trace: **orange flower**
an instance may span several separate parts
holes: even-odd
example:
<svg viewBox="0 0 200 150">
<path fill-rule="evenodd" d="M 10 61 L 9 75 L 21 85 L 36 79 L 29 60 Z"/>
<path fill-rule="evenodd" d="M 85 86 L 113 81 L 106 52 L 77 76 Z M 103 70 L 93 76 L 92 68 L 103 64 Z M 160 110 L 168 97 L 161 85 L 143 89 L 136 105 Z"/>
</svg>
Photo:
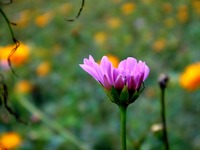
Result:
<svg viewBox="0 0 200 150">
<path fill-rule="evenodd" d="M 59 8 L 59 12 L 61 12 L 61 13 L 66 15 L 67 14 L 70 12 L 71 12 L 72 8 L 72 5 L 69 3 L 64 3 L 66 4 L 62 4 Z"/>
<path fill-rule="evenodd" d="M 186 5 L 182 5 L 178 7 L 178 10 L 177 17 L 180 22 L 184 23 L 188 21 L 188 7 Z"/>
<path fill-rule="evenodd" d="M 107 23 L 110 28 L 114 29 L 119 28 L 121 24 L 121 20 L 118 18 L 111 18 L 107 20 Z"/>
<path fill-rule="evenodd" d="M 50 21 L 52 17 L 52 13 L 51 12 L 47 12 L 39 16 L 35 19 L 35 24 L 39 27 L 43 27 L 47 25 Z"/>
<path fill-rule="evenodd" d="M 156 52 L 160 52 L 161 51 L 165 48 L 166 44 L 166 40 L 161 38 L 161 39 L 156 40 L 153 44 L 153 48 Z"/>
<path fill-rule="evenodd" d="M 17 50 L 16 51 L 10 58 L 11 62 L 16 66 L 18 66 L 22 64 L 27 61 L 27 60 L 29 56 L 29 50 L 30 48 L 26 45 L 22 43 L 21 43 Z M 10 54 L 10 53 L 15 46 L 16 45 L 12 46 L 14 45 L 7 45 L 9 46 L 1 47 L 0 48 L 0 60 L 4 61 L 7 60 L 7 59 Z"/>
<path fill-rule="evenodd" d="M 192 64 L 186 67 L 185 71 L 181 74 L 179 79 L 180 85 L 184 88 L 189 91 L 191 91 L 195 90 L 200 87 L 200 62 L 198 62 L 193 64 Z"/>
<path fill-rule="evenodd" d="M 121 8 L 121 10 L 124 15 L 128 15 L 132 14 L 135 10 L 136 9 L 136 5 L 135 4 L 131 2 L 126 2 L 128 3 L 123 4 Z"/>
<path fill-rule="evenodd" d="M 162 5 L 164 6 L 162 6 L 165 13 L 169 13 L 173 11 L 173 7 L 172 7 L 171 3 L 167 2 Z"/>
<path fill-rule="evenodd" d="M 185 71 L 180 75 L 179 80 L 180 85 L 184 88 L 189 91 L 191 91 L 195 90 L 200 87 L 200 62 L 198 62 L 193 64 L 192 64 L 186 67 Z"/>
<path fill-rule="evenodd" d="M 200 1 L 198 0 L 194 0 L 192 3 L 193 9 L 196 14 L 200 14 Z"/>
<path fill-rule="evenodd" d="M 18 82 L 15 87 L 16 92 L 24 94 L 27 93 L 29 93 L 32 89 L 33 88 L 31 83 L 30 82 L 26 80 L 21 80 L 23 81 Z"/>
<path fill-rule="evenodd" d="M 18 134 L 14 132 L 9 132 L 8 133 L 4 133 L 2 136 L 1 134 L 0 143 L 4 148 L 11 150 L 9 149 L 13 149 L 16 148 L 20 146 L 22 142 L 22 140 L 19 134 Z"/>
<path fill-rule="evenodd" d="M 27 25 L 30 19 L 30 17 L 31 13 L 30 15 L 31 11 L 29 10 L 25 10 L 19 14 L 19 19 L 17 21 L 17 26 L 22 27 L 28 26 Z"/>
<path fill-rule="evenodd" d="M 112 61 L 112 63 L 115 68 L 117 68 L 119 63 L 119 58 L 113 55 L 109 54 L 105 56 L 109 57 L 108 58 L 111 63 Z"/>
<path fill-rule="evenodd" d="M 50 71 L 50 69 L 51 67 L 49 62 L 45 62 L 41 63 L 37 68 L 36 71 L 38 76 L 43 77 L 47 75 Z"/>
<path fill-rule="evenodd" d="M 96 43 L 100 45 L 104 44 L 107 39 L 107 34 L 105 32 L 101 31 L 102 32 L 98 32 L 94 35 L 94 39 Z"/>
</svg>

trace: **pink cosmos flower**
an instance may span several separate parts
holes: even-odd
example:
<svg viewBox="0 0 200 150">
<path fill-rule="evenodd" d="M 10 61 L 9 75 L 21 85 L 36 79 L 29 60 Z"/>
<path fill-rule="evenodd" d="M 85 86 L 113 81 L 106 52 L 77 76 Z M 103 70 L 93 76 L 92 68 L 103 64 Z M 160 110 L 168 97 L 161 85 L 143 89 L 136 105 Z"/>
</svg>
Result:
<svg viewBox="0 0 200 150">
<path fill-rule="evenodd" d="M 123 89 L 126 84 L 128 91 L 136 91 L 140 89 L 141 85 L 145 80 L 149 74 L 150 70 L 148 66 L 144 63 L 146 62 L 138 61 L 132 57 L 128 57 L 127 59 L 123 60 L 119 63 L 118 68 L 114 68 L 112 64 L 106 56 L 103 56 L 101 60 L 100 64 L 97 64 L 92 56 L 90 54 L 89 59 L 84 59 L 84 64 L 80 64 L 80 67 L 88 73 L 103 86 L 106 90 L 110 90 L 113 86 L 118 91 Z"/>
</svg>

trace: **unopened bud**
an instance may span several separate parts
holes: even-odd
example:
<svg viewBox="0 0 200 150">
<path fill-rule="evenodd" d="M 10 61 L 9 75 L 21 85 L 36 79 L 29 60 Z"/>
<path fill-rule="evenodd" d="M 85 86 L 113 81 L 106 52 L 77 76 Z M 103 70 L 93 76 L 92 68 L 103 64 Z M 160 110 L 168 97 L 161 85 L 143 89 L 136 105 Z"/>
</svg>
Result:
<svg viewBox="0 0 200 150">
<path fill-rule="evenodd" d="M 165 89 L 169 80 L 169 78 L 166 74 L 162 74 L 159 76 L 159 80 L 158 81 L 161 89 Z"/>
</svg>

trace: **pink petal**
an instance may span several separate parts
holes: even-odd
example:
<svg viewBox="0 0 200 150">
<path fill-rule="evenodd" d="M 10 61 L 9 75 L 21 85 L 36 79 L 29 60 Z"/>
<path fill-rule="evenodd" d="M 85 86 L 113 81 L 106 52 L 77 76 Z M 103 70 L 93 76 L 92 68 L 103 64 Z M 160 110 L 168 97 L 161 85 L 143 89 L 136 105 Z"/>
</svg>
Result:
<svg viewBox="0 0 200 150">
<path fill-rule="evenodd" d="M 117 78 L 116 78 L 114 87 L 117 89 L 123 89 L 123 88 L 125 84 L 125 80 L 123 75 L 121 73 L 120 76 L 119 74 Z"/>
<path fill-rule="evenodd" d="M 112 79 L 113 77 L 113 82 L 115 82 L 120 73 L 118 69 L 114 68 L 113 71 L 113 76 Z"/>
<path fill-rule="evenodd" d="M 137 85 L 136 82 L 135 78 L 132 74 L 127 80 L 127 85 L 129 90 L 136 90 Z"/>
<path fill-rule="evenodd" d="M 107 78 L 109 82 L 109 83 L 113 85 L 114 84 L 113 79 L 113 69 L 114 69 L 111 62 L 109 60 L 105 55 L 101 60 L 100 66 L 102 71 L 104 74 L 104 76 L 105 74 Z"/>
<path fill-rule="evenodd" d="M 102 83 L 105 88 L 109 90 L 109 88 L 110 90 L 112 86 L 109 82 L 108 79 L 104 74 L 103 79 L 103 83 Z"/>
<path fill-rule="evenodd" d="M 145 64 L 145 69 L 144 74 L 143 81 L 145 81 L 149 74 L 150 70 L 148 66 L 146 65 Z"/>
<path fill-rule="evenodd" d="M 89 55 L 89 59 L 91 62 L 95 62 L 96 63 L 94 59 L 91 55 Z"/>
<path fill-rule="evenodd" d="M 126 70 L 126 60 L 122 60 L 119 64 L 118 67 L 119 70 Z"/>
<path fill-rule="evenodd" d="M 135 77 L 136 85 L 136 91 L 139 87 L 140 88 L 141 85 L 143 80 L 144 74 L 142 73 L 140 74 L 139 74 Z"/>
<path fill-rule="evenodd" d="M 137 60 L 135 58 L 129 57 L 128 56 L 126 63 L 126 70 L 130 71 L 134 69 L 137 64 Z"/>
<path fill-rule="evenodd" d="M 103 82 L 103 75 L 104 75 L 102 71 L 102 70 L 98 64 L 96 64 L 95 63 L 94 68 L 99 78 L 99 81 L 102 82 Z"/>
<path fill-rule="evenodd" d="M 134 87 L 135 89 L 133 90 L 137 90 L 139 88 L 140 84 L 140 75 L 138 73 L 135 77 L 134 75 L 135 84 Z"/>
<path fill-rule="evenodd" d="M 84 64 L 80 64 L 80 67 L 93 77 L 95 80 L 99 81 L 100 79 L 100 78 L 95 69 L 89 66 Z"/>
</svg>

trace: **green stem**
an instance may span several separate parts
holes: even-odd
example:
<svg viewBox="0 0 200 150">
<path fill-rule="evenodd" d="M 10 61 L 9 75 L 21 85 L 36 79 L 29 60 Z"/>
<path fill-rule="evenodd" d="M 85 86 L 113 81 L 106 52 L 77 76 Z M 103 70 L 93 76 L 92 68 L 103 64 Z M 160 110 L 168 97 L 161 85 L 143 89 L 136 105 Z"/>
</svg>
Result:
<svg viewBox="0 0 200 150">
<path fill-rule="evenodd" d="M 14 39 L 14 34 L 10 24 L 12 23 L 8 20 L 8 19 L 6 15 L 0 7 L 0 12 L 5 20 L 9 28 L 12 38 Z"/>
<path fill-rule="evenodd" d="M 42 121 L 46 124 L 46 126 L 50 128 L 54 131 L 58 131 L 56 132 L 58 133 L 64 138 L 74 144 L 78 149 L 83 150 L 89 150 L 89 148 L 75 137 L 71 132 L 63 128 L 61 125 L 54 121 L 42 112 L 31 103 L 30 102 L 27 98 L 26 100 L 25 97 L 20 95 L 15 96 L 17 97 L 19 103 L 23 106 L 31 113 L 38 116 L 41 120 Z"/>
<path fill-rule="evenodd" d="M 122 146 L 121 150 L 126 150 L 126 114 L 127 106 L 121 105 L 119 106 L 120 110 L 120 117 L 121 131 L 121 143 L 122 145 L 121 148 Z"/>
<path fill-rule="evenodd" d="M 167 127 L 165 115 L 165 99 L 164 101 L 165 97 L 165 88 L 161 89 L 161 114 L 163 129 L 163 141 L 165 145 L 165 150 L 169 150 L 169 145 L 167 133 Z"/>
</svg>

